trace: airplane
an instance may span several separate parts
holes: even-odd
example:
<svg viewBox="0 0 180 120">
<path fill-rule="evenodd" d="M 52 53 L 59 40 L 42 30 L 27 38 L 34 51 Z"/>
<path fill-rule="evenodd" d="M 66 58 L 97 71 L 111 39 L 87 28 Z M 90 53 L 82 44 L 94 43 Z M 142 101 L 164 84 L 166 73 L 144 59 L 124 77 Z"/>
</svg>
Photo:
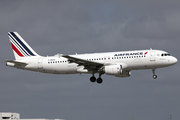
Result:
<svg viewBox="0 0 180 120">
<path fill-rule="evenodd" d="M 90 81 L 99 83 L 99 84 L 103 82 L 101 75 L 105 74 L 108 75 L 112 75 L 116 77 L 129 77 L 131 74 L 131 70 L 135 70 L 152 69 L 153 77 L 154 79 L 158 78 L 154 71 L 158 68 L 161 68 L 170 66 L 176 64 L 178 60 L 165 51 L 152 49 L 146 50 L 123 51 L 112 52 L 81 54 L 68 55 L 60 54 L 56 54 L 58 55 L 44 57 L 37 54 L 17 32 L 8 32 L 9 39 L 12 47 L 15 58 L 15 60 L 5 60 L 6 64 L 6 66 L 8 66 L 20 69 L 27 70 L 44 73 L 57 74 L 79 74 L 83 73 L 92 74 L 92 77 L 90 77 Z M 96 79 L 95 75 L 94 74 L 98 73 L 99 75 L 100 76 Z"/>
</svg>

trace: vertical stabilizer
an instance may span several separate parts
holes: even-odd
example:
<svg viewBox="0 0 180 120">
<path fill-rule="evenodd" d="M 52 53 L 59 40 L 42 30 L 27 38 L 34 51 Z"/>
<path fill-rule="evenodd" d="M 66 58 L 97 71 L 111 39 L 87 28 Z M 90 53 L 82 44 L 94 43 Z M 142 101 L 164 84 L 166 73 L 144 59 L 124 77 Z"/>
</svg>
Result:
<svg viewBox="0 0 180 120">
<path fill-rule="evenodd" d="M 26 42 L 17 32 L 8 32 L 8 34 L 12 48 L 14 53 L 15 59 L 19 59 L 23 57 L 38 56 L 39 56 Z"/>
</svg>

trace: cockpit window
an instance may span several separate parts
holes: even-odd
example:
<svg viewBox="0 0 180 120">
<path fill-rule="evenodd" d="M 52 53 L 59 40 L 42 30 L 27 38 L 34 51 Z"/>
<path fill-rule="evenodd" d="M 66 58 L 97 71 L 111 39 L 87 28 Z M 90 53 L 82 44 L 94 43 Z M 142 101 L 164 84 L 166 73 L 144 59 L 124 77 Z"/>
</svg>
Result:
<svg viewBox="0 0 180 120">
<path fill-rule="evenodd" d="M 163 54 L 160 55 L 162 56 L 169 56 L 171 55 L 167 53 L 163 53 Z"/>
</svg>

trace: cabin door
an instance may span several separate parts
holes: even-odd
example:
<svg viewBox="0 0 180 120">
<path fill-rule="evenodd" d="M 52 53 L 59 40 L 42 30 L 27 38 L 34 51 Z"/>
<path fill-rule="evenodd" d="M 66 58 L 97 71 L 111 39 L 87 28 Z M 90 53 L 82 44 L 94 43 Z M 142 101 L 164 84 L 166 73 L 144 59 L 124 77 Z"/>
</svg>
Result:
<svg viewBox="0 0 180 120">
<path fill-rule="evenodd" d="M 150 61 L 155 61 L 156 60 L 155 55 L 155 51 L 151 51 L 150 54 Z"/>
</svg>

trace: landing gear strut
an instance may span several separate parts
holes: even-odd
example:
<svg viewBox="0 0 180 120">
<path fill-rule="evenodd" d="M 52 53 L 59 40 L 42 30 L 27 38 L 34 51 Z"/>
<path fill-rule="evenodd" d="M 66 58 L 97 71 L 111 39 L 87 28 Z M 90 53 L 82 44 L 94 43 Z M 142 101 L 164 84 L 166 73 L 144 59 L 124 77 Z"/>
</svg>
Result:
<svg viewBox="0 0 180 120">
<path fill-rule="evenodd" d="M 99 74 L 99 78 L 97 79 L 97 83 L 99 83 L 99 84 L 103 82 L 102 78 L 101 77 L 102 74 Z"/>
<path fill-rule="evenodd" d="M 153 78 L 156 79 L 157 77 L 157 75 L 155 75 L 155 69 L 152 69 L 153 74 Z"/>
</svg>

